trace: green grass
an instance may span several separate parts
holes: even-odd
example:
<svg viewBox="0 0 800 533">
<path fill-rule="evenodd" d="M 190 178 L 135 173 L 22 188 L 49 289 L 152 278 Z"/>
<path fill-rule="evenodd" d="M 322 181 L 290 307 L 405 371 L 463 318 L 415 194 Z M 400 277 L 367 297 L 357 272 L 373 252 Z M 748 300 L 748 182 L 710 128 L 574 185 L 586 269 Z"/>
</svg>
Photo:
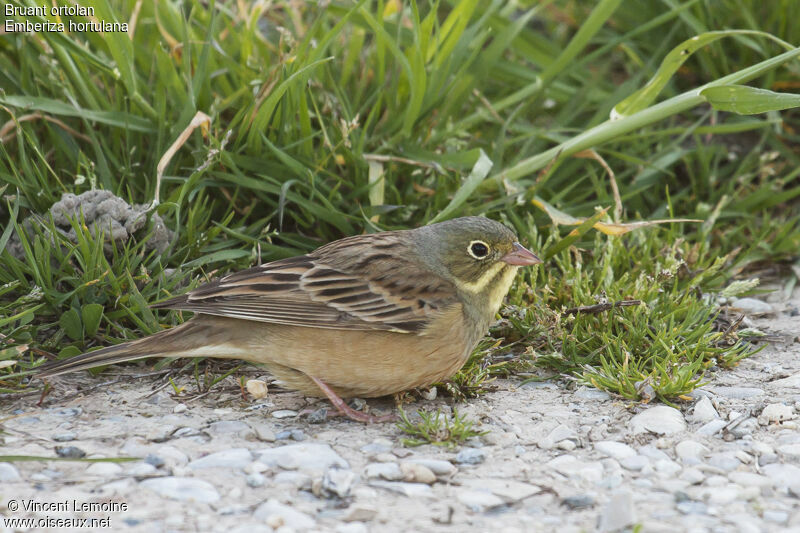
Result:
<svg viewBox="0 0 800 533">
<path fill-rule="evenodd" d="M 428 444 L 439 446 L 454 447 L 464 443 L 468 439 L 486 434 L 488 432 L 475 430 L 471 421 L 466 420 L 455 411 L 451 417 L 438 410 L 434 412 L 416 411 L 420 421 L 412 421 L 404 410 L 399 409 L 401 420 L 396 426 L 409 437 L 400 438 L 402 445 L 413 447 Z"/>
<path fill-rule="evenodd" d="M 480 393 L 491 376 L 525 374 L 537 365 L 636 400 L 649 388 L 667 402 L 697 387 L 709 366 L 731 366 L 755 348 L 716 319 L 716 294 L 734 280 L 754 277 L 766 267 L 787 276 L 800 248 L 800 115 L 797 110 L 800 30 L 800 4 L 705 0 L 625 3 L 616 0 L 538 3 L 462 0 L 417 3 L 389 1 L 331 2 L 324 10 L 311 3 L 185 2 L 143 2 L 134 21 L 135 0 L 95 1 L 97 18 L 129 22 L 133 33 L 4 34 L 0 36 L 0 345 L 0 393 L 25 390 L 27 372 L 49 354 L 63 356 L 149 334 L 184 320 L 179 313 L 153 313 L 146 305 L 227 271 L 303 252 L 345 235 L 412 226 L 464 214 L 484 214 L 507 222 L 548 261 L 518 280 L 494 341 L 488 341 L 445 389 L 459 398 Z M 148 226 L 124 243 L 110 244 L 75 220 L 76 243 L 58 232 L 45 213 L 64 192 L 80 193 L 95 188 L 108 189 L 131 203 L 151 203 L 177 237 L 163 254 L 147 249 Z M 591 228 L 593 222 L 622 223 L 666 218 L 701 219 L 702 223 L 671 223 L 610 237 Z M 162 158 L 199 110 L 211 117 L 210 127 L 193 131 L 161 168 Z M 591 314 L 563 314 L 572 308 L 630 298 L 643 304 Z M 15 232 L 25 253 L 17 260 L 5 249 Z M 572 232 L 557 213 L 590 220 Z M 599 158 L 575 157 L 592 147 Z"/>
</svg>

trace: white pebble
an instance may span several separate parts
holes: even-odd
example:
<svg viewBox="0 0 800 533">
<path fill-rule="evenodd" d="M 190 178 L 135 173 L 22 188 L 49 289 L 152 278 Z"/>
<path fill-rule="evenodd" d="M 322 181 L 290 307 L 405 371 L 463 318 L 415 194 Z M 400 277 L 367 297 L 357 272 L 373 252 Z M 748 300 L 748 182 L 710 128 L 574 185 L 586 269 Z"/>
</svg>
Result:
<svg viewBox="0 0 800 533">
<path fill-rule="evenodd" d="M 246 382 L 245 386 L 249 394 L 256 399 L 261 399 L 265 398 L 268 394 L 268 387 L 266 382 L 262 380 L 251 379 Z"/>
<path fill-rule="evenodd" d="M 766 406 L 758 418 L 759 423 L 762 425 L 767 425 L 771 423 L 776 423 L 794 419 L 796 416 L 793 411 L 792 407 L 779 403 L 774 403 Z"/>
</svg>

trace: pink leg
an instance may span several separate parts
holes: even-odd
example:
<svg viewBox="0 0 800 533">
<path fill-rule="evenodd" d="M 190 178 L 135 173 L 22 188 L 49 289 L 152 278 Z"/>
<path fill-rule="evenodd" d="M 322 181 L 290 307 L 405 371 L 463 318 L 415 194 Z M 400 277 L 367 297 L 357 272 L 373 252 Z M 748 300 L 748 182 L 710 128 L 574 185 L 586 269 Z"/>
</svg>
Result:
<svg viewBox="0 0 800 533">
<path fill-rule="evenodd" d="M 308 376 L 320 389 L 334 406 L 345 416 L 353 420 L 364 423 L 379 423 L 391 421 L 396 417 L 392 414 L 378 417 L 355 410 L 348 406 L 345 401 L 341 398 L 326 384 L 321 380 L 312 376 Z"/>
</svg>

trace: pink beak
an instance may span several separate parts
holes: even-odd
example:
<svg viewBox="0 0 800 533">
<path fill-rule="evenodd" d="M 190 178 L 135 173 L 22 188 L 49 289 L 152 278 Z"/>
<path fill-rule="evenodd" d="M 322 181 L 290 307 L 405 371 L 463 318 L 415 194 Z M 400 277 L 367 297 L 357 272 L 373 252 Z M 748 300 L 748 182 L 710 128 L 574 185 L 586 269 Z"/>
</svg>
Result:
<svg viewBox="0 0 800 533">
<path fill-rule="evenodd" d="M 519 266 L 528 266 L 542 263 L 542 260 L 530 251 L 517 242 L 516 241 L 513 245 L 512 251 L 508 253 L 501 258 L 502 261 L 510 265 Z"/>
</svg>

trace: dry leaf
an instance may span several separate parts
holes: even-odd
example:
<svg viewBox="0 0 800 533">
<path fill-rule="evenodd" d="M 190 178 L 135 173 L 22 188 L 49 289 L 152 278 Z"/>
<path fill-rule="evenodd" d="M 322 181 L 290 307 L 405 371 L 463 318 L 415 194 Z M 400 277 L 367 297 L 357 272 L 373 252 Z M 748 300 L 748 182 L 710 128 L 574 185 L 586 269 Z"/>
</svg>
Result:
<svg viewBox="0 0 800 533">
<path fill-rule="evenodd" d="M 644 221 L 625 223 L 596 222 L 593 227 L 607 235 L 621 235 L 636 229 L 665 223 L 688 222 L 695 222 L 702 223 L 704 220 L 692 219 L 657 219 L 659 220 Z M 576 226 L 581 224 L 588 218 L 582 217 L 574 217 L 557 209 L 540 198 L 536 196 L 532 201 L 533 204 L 546 212 L 553 222 L 557 225 L 561 225 Z"/>
</svg>

